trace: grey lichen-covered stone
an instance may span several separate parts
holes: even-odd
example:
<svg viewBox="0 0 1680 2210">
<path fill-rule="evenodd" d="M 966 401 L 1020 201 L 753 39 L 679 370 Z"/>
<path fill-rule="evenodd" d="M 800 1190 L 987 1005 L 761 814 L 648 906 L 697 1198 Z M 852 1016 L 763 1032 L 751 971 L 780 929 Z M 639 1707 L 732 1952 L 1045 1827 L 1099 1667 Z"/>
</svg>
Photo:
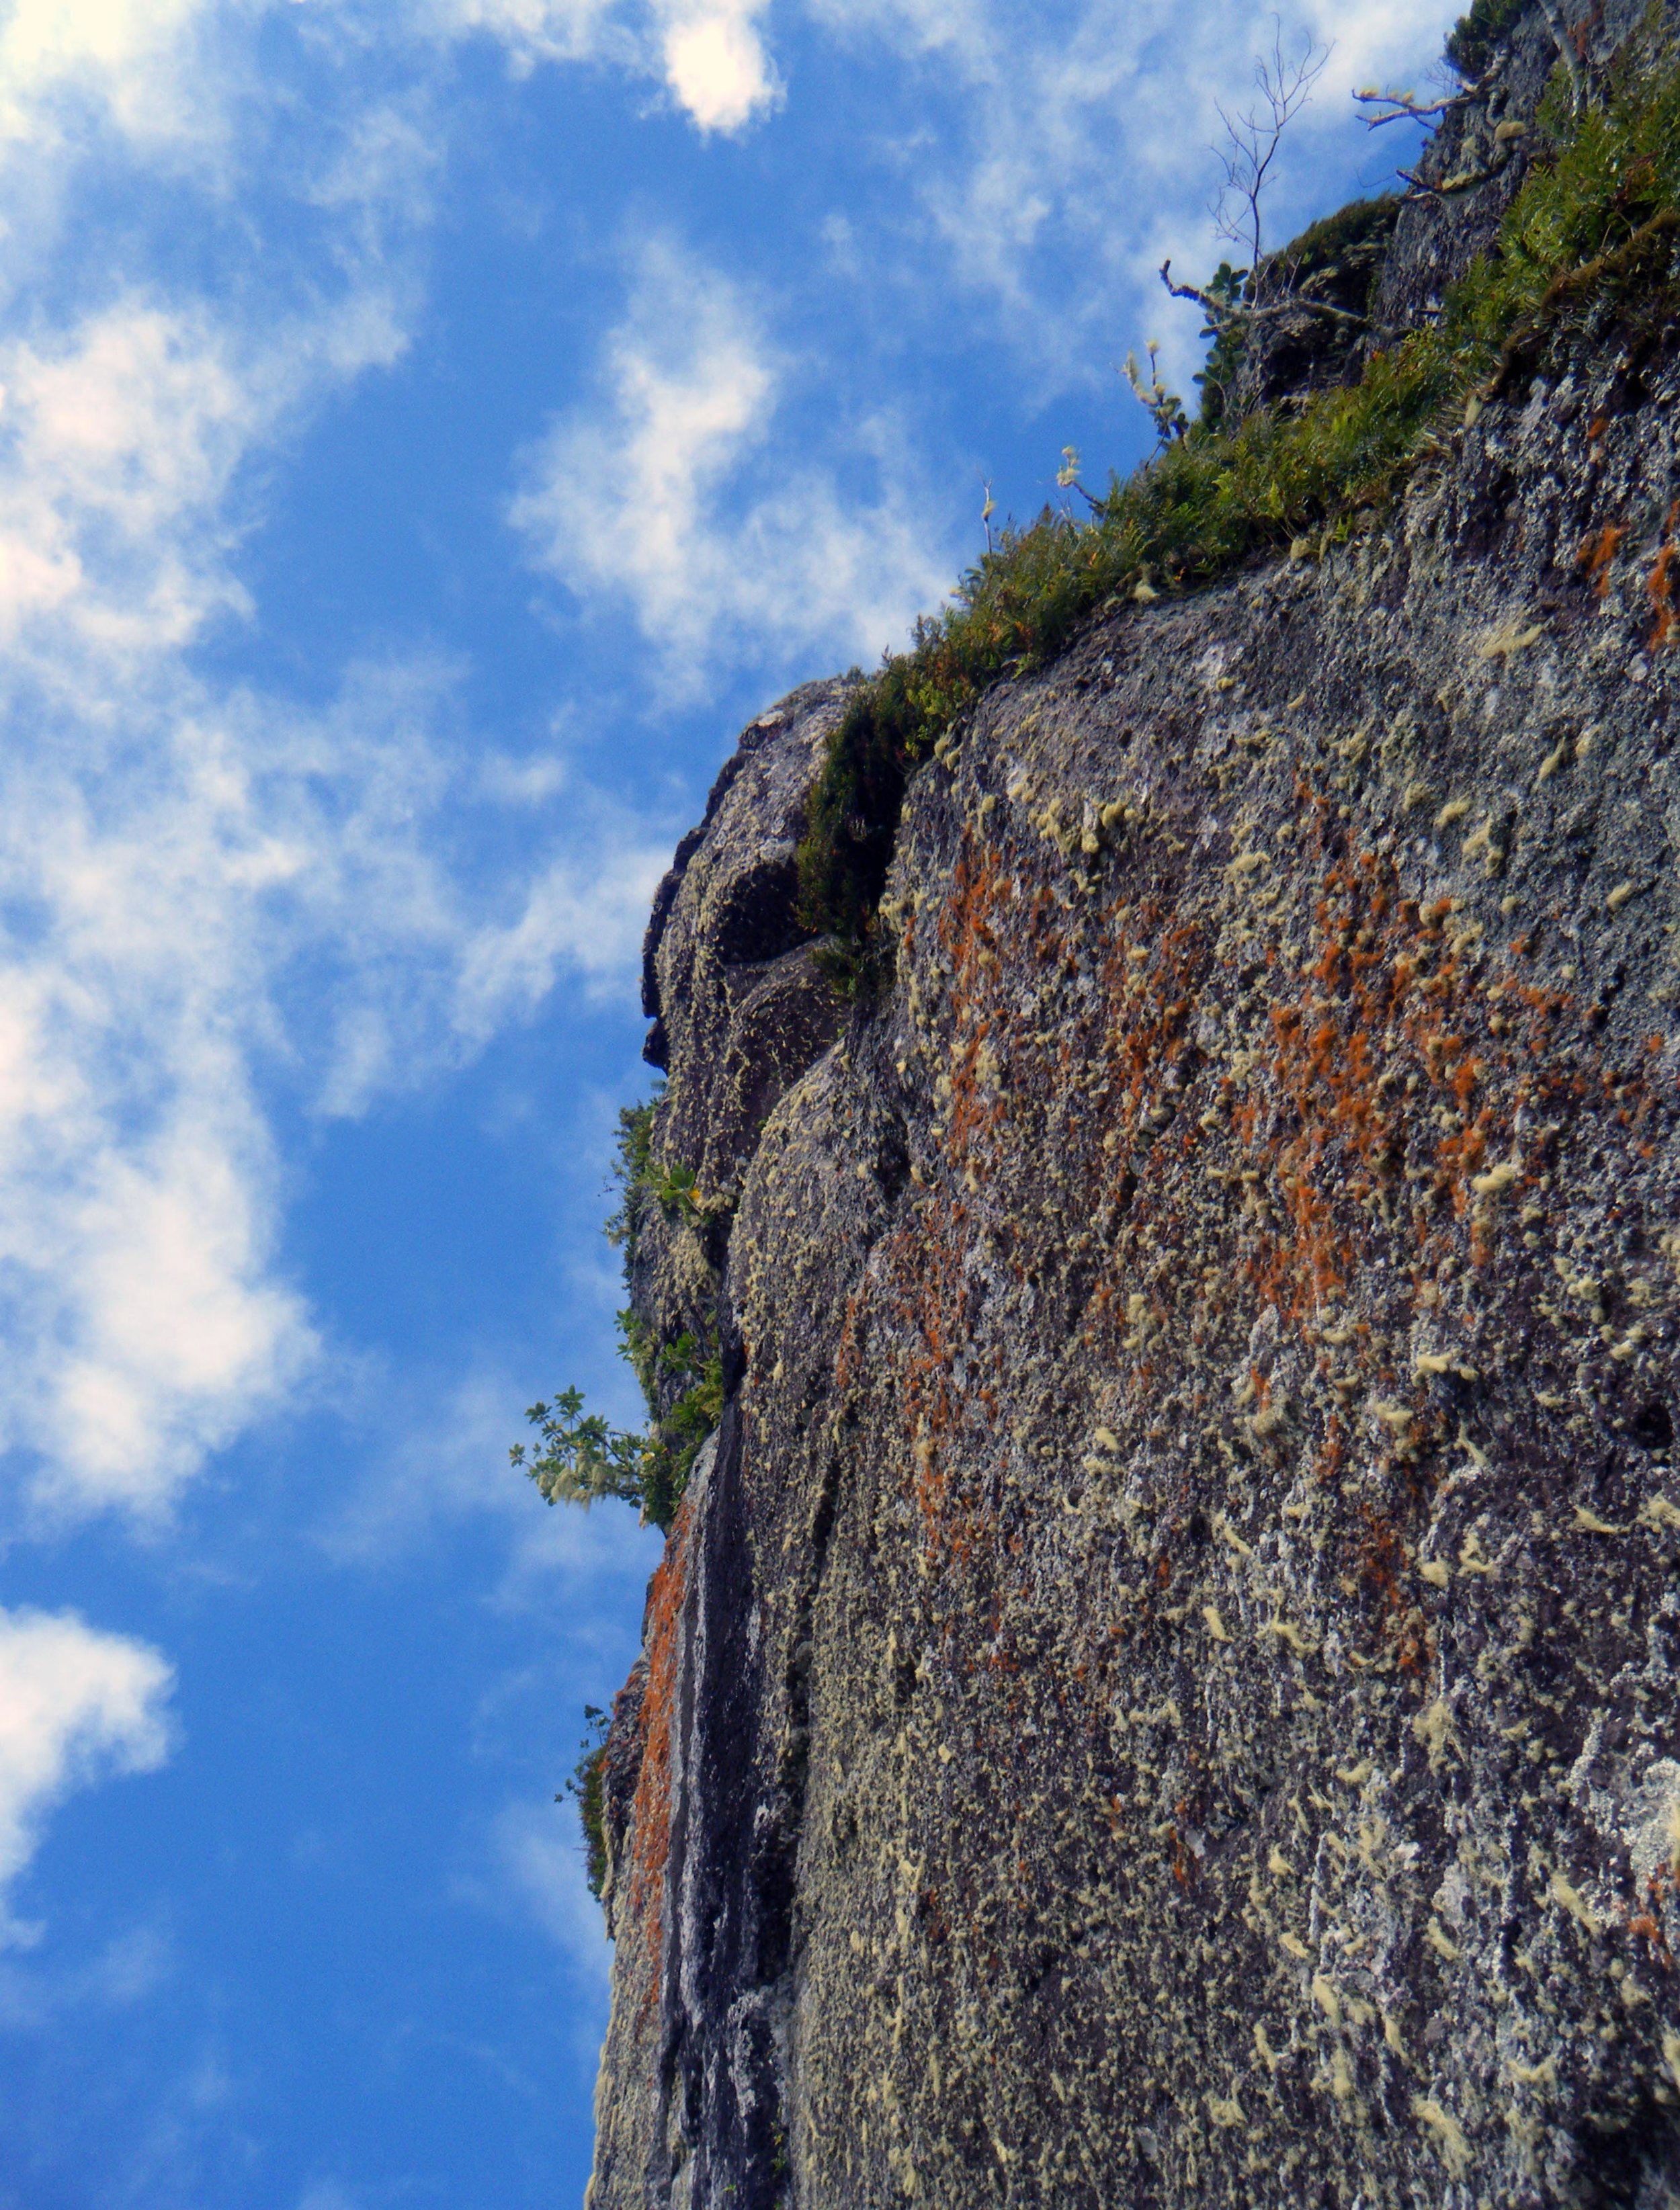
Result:
<svg viewBox="0 0 1680 2210">
<path fill-rule="evenodd" d="M 1369 533 L 1329 554 L 1097 621 L 1054 667 L 993 690 L 956 750 L 911 783 L 886 897 L 897 975 L 887 993 L 777 1060 L 730 969 L 807 971 L 781 850 L 794 834 L 840 691 L 806 692 L 744 752 L 667 909 L 653 965 L 670 1067 L 661 1139 L 727 1194 L 708 1264 L 728 1396 L 650 1592 L 644 1661 L 616 1711 L 609 1752 L 613 2006 L 601 2076 L 594 2210 L 939 2206 L 1671 2205 L 1680 2200 L 1680 768 L 1676 763 L 1677 370 L 1663 359 L 1599 365 L 1485 410 Z M 672 1239 L 649 1249 L 638 1306 L 662 1325 L 697 1295 Z M 744 951 L 732 884 L 763 895 Z"/>
<path fill-rule="evenodd" d="M 844 1005 L 818 966 L 796 916 L 796 848 L 804 832 L 806 801 L 854 679 L 805 685 L 750 725 L 714 785 L 701 825 L 685 837 L 656 894 L 644 949 L 642 1005 L 653 1023 L 645 1055 L 676 1072 L 656 1116 L 651 1149 L 656 1163 L 681 1162 L 697 1174 L 699 1217 L 643 1205 L 631 1255 L 632 1306 L 654 1337 L 668 1344 L 686 1332 L 707 1344 L 716 1336 L 718 1275 L 742 1178 L 770 1113 L 789 1086 L 828 1049 L 841 1028 Z M 656 1374 L 655 1390 L 671 1400 L 688 1384 L 683 1374 Z"/>
</svg>

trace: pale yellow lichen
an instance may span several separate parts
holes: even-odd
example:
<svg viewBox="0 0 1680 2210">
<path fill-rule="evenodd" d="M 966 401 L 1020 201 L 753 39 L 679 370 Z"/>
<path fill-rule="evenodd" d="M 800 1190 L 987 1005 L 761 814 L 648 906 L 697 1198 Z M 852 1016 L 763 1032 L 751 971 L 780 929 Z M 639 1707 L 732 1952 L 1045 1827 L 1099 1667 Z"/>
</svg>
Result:
<svg viewBox="0 0 1680 2210">
<path fill-rule="evenodd" d="M 1599 1930 L 1598 1919 L 1579 1892 L 1561 1871 L 1554 1869 L 1550 1876 L 1548 1891 L 1550 1899 L 1566 1911 L 1589 1933 L 1596 1934 Z"/>
<path fill-rule="evenodd" d="M 1451 1941 L 1436 1918 L 1431 1917 L 1427 1925 L 1424 1937 L 1431 1948 L 1447 1962 L 1460 1961 L 1462 1951 Z"/>
<path fill-rule="evenodd" d="M 1522 1170 L 1520 1161 L 1505 1161 L 1481 1174 L 1472 1178 L 1472 1188 L 1479 1198 L 1486 1199 L 1499 1195 L 1509 1188 L 1519 1178 Z"/>
<path fill-rule="evenodd" d="M 1456 2180 L 1463 2177 L 1472 2161 L 1468 2143 L 1458 2120 L 1435 2098 L 1414 2097 L 1411 2106 L 1413 2115 L 1430 2131 L 1451 2176 Z"/>
<path fill-rule="evenodd" d="M 1577 1504 L 1574 1508 L 1574 1521 L 1578 1529 L 1585 1532 L 1604 1536 L 1622 1536 L 1629 1531 L 1625 1526 L 1605 1521 L 1589 1508 Z"/>
</svg>

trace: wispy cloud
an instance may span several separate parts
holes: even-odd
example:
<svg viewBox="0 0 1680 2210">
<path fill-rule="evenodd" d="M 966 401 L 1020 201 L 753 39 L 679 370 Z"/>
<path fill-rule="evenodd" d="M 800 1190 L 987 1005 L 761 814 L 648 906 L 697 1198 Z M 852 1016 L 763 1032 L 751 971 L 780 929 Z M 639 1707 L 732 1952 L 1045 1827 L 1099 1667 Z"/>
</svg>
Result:
<svg viewBox="0 0 1680 2210">
<path fill-rule="evenodd" d="M 340 2181 L 329 2176 L 314 2180 L 306 2188 L 298 2201 L 297 2210 L 363 2210 L 357 2197 Z"/>
<path fill-rule="evenodd" d="M 156 1651 L 135 1640 L 92 1629 L 75 1615 L 0 1610 L 0 1941 L 27 1939 L 32 1930 L 11 1921 L 8 1891 L 32 1857 L 44 1815 L 63 1795 L 109 1772 L 140 1772 L 160 1766 L 168 1754 L 169 1736 L 164 1707 L 172 1681 L 172 1670 Z"/>
<path fill-rule="evenodd" d="M 739 286 L 667 241 L 644 247 L 625 317 L 607 338 L 595 397 L 562 414 L 527 462 L 526 485 L 511 510 L 536 561 L 586 605 L 626 606 L 656 651 L 673 691 L 704 689 L 729 661 L 767 652 L 873 655 L 903 635 L 912 614 L 938 600 L 949 573 L 920 472 L 887 422 L 866 422 L 813 465 L 777 419 L 804 371 L 770 339 L 760 314 Z M 873 462 L 879 488 L 864 498 L 843 493 L 834 469 L 847 461 Z"/>
<path fill-rule="evenodd" d="M 994 300 L 1018 361 L 1058 387 L 1111 359 L 1095 341 L 1133 342 L 1139 329 L 1163 329 L 1175 366 L 1187 375 L 1200 357 L 1192 310 L 1172 308 L 1155 275 L 1168 253 L 1187 268 L 1211 267 L 1218 250 L 1208 210 L 1220 102 L 1239 104 L 1251 88 L 1254 60 L 1272 38 L 1274 9 L 1236 10 L 1205 0 L 1057 0 L 1045 7 L 1010 0 L 806 0 L 809 13 L 838 41 L 888 51 L 927 88 L 926 129 L 911 142 L 884 128 L 874 151 L 921 214 L 909 251 L 921 253 L 930 234 L 942 241 L 956 280 Z M 1309 0 L 1280 0 L 1275 13 L 1284 43 L 1315 38 L 1335 48 L 1320 95 L 1290 133 L 1272 209 L 1284 234 L 1310 216 L 1367 161 L 1392 157 L 1395 148 L 1367 145 L 1347 98 L 1354 85 L 1426 65 L 1458 9 L 1457 0 L 1359 0 L 1346 8 Z M 905 248 L 889 237 L 880 250 L 896 259 Z"/>
<path fill-rule="evenodd" d="M 240 474 L 325 392 L 389 359 L 401 342 L 375 289 L 345 305 L 256 329 L 130 292 L 59 329 L 0 344 L 0 699 L 9 721 L 0 791 L 0 1303 L 10 1355 L 0 1376 L 0 1447 L 24 1453 L 31 1498 L 49 1519 L 113 1507 L 147 1515 L 165 1508 L 207 1456 L 275 1403 L 310 1364 L 317 1346 L 301 1298 L 274 1270 L 280 1208 L 263 1072 L 289 1067 L 326 1109 L 347 1113 L 480 1047 L 501 1018 L 523 1016 L 567 969 L 600 984 L 633 962 L 633 915 L 655 871 L 644 830 L 598 821 L 587 854 L 561 844 L 473 891 L 452 873 L 443 824 L 473 777 L 468 748 L 448 728 L 449 672 L 420 666 L 350 669 L 339 703 L 315 715 L 205 683 L 187 655 L 210 621 L 244 611 L 236 569 Z M 503 791 L 495 805 L 541 802 Z"/>
<path fill-rule="evenodd" d="M 591 854 L 575 848 L 554 859 L 523 891 L 520 912 L 511 923 L 483 926 L 468 941 L 461 959 L 455 1017 L 460 1034 L 476 1043 L 512 1019 L 527 1015 L 548 997 L 561 971 L 580 978 L 595 994 L 607 994 L 621 983 L 639 951 L 652 895 L 669 861 L 669 841 L 648 839 L 638 824 L 623 824 Z"/>
</svg>

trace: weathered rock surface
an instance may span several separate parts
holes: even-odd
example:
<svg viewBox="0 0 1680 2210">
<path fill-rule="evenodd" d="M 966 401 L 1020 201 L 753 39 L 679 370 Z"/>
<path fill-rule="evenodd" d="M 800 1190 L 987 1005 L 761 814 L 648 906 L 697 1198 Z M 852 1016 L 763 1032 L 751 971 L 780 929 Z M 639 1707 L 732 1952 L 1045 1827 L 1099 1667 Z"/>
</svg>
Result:
<svg viewBox="0 0 1680 2210">
<path fill-rule="evenodd" d="M 1484 413 L 1368 535 L 1327 556 L 1097 622 L 1054 668 L 990 692 L 957 752 L 912 782 L 889 886 L 897 983 L 843 1020 L 794 922 L 791 848 L 843 688 L 813 685 L 748 733 L 650 932 L 650 998 L 669 1065 L 655 1151 L 697 1168 L 715 1215 L 653 1224 L 637 1257 L 637 1307 L 651 1326 L 716 1328 L 728 1395 L 650 1591 L 644 1659 L 615 1712 L 608 1773 L 614 2002 L 599 2093 L 595 2210 L 891 2205 L 1674 2205 L 1680 2192 L 1680 773 L 1675 750 L 1678 365 L 1603 362 Z"/>
</svg>

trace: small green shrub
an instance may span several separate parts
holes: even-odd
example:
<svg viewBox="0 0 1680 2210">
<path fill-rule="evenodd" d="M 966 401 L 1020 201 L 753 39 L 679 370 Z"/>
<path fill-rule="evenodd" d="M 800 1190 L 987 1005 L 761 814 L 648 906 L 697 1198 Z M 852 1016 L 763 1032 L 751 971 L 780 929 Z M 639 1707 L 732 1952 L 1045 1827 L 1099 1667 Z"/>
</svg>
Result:
<svg viewBox="0 0 1680 2210">
<path fill-rule="evenodd" d="M 1527 178 L 1506 214 L 1496 245 L 1448 295 L 1441 321 L 1369 357 L 1359 382 L 1227 423 L 1204 391 L 1204 419 L 1109 489 L 1086 523 L 1047 509 L 1031 526 L 1008 528 L 964 575 L 944 612 L 918 620 L 910 645 L 855 691 L 831 742 L 799 854 L 801 909 L 837 981 L 855 991 L 879 981 L 891 963 L 875 919 L 908 779 L 938 748 L 959 740 L 961 722 L 992 682 L 1049 661 L 1092 610 L 1192 589 L 1305 534 L 1334 539 L 1393 496 L 1417 461 L 1458 425 L 1472 394 L 1502 388 L 1617 316 L 1655 325 L 1673 309 L 1675 232 L 1680 220 L 1680 76 L 1671 49 L 1650 32 L 1629 45 L 1603 104 L 1574 112 L 1565 88 L 1556 82 L 1540 113 Z M 1332 253 L 1375 216 L 1370 202 L 1317 225 L 1286 252 Z M 1229 271 L 1232 297 L 1247 279 Z"/>
<path fill-rule="evenodd" d="M 1245 323 L 1240 311 L 1248 303 L 1249 271 L 1234 269 L 1229 262 L 1223 262 L 1206 288 L 1215 307 L 1208 312 L 1200 335 L 1210 347 L 1203 368 L 1194 379 L 1202 390 L 1199 420 L 1206 429 L 1217 429 L 1223 423 L 1242 359 L 1246 343 Z"/>
<path fill-rule="evenodd" d="M 559 1393 L 552 1404 L 542 1400 L 528 1408 L 525 1417 L 538 1429 L 540 1446 L 516 1444 L 510 1451 L 511 1464 L 526 1472 L 535 1482 L 546 1502 L 565 1501 L 585 1506 L 607 1497 L 639 1503 L 642 1500 L 643 1437 L 612 1428 L 601 1415 L 585 1415 L 583 1392 L 571 1386 Z"/>
<path fill-rule="evenodd" d="M 585 1730 L 577 1763 L 554 1801 L 560 1803 L 569 1796 L 577 1802 L 585 1851 L 588 1883 L 592 1895 L 599 1901 L 603 1892 L 607 1869 L 604 1793 L 604 1772 L 609 1714 L 600 1707 L 584 1705 Z"/>
<path fill-rule="evenodd" d="M 583 1393 L 574 1387 L 529 1408 L 526 1416 L 539 1431 L 536 1445 L 515 1444 L 509 1452 L 511 1463 L 534 1480 L 546 1501 L 588 1505 L 606 1497 L 636 1504 L 646 1520 L 668 1532 L 701 1446 L 721 1420 L 723 1396 L 721 1357 L 686 1331 L 674 1344 L 653 1349 L 636 1338 L 646 1333 L 625 1313 L 619 1322 L 650 1404 L 650 1424 L 640 1431 L 613 1428 L 602 1415 L 586 1415 Z M 688 1382 L 662 1415 L 657 1409 L 659 1376 L 674 1374 Z"/>
<path fill-rule="evenodd" d="M 687 1331 L 663 1344 L 628 1308 L 616 1315 L 622 1350 L 636 1374 L 650 1414 L 644 1430 L 617 1430 L 601 1415 L 586 1413 L 583 1394 L 573 1386 L 527 1409 L 526 1417 L 538 1431 L 535 1443 L 512 1446 L 510 1462 L 534 1480 L 546 1501 L 588 1505 L 604 1497 L 634 1503 L 649 1522 L 668 1531 L 701 1445 L 722 1418 L 722 1362 L 715 1345 Z M 604 1226 L 608 1241 L 622 1250 L 627 1282 L 650 1205 L 692 1227 L 703 1226 L 711 1211 L 691 1168 L 653 1160 L 651 1131 L 657 1100 L 620 1109 L 613 1177 L 619 1201 Z"/>
<path fill-rule="evenodd" d="M 682 1162 L 655 1161 L 652 1156 L 652 1126 L 659 1099 L 656 1098 L 619 1110 L 618 1138 L 609 1184 L 619 1190 L 619 1203 L 604 1225 L 608 1241 L 624 1250 L 626 1273 L 633 1264 L 638 1235 L 645 1221 L 648 1205 L 656 1205 L 668 1219 L 700 1227 L 718 1209 L 717 1201 L 703 1196 L 696 1170 Z"/>
</svg>

